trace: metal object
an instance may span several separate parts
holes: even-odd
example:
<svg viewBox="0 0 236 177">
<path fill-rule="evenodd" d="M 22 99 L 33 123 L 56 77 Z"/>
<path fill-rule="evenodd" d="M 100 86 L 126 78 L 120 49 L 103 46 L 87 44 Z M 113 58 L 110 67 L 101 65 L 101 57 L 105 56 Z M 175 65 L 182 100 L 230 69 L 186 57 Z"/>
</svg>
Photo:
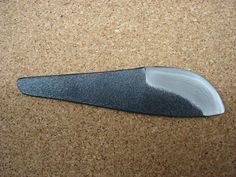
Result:
<svg viewBox="0 0 236 177">
<path fill-rule="evenodd" d="M 132 112 L 156 115 L 184 117 L 207 116 L 217 115 L 225 112 L 223 103 L 219 95 L 212 85 L 207 80 L 195 73 L 183 69 L 163 67 L 146 67 L 140 68 L 103 72 L 46 76 L 26 77 L 18 79 L 17 84 L 20 91 L 24 94 L 38 97 L 42 97 L 62 100 L 81 103 Z"/>
</svg>

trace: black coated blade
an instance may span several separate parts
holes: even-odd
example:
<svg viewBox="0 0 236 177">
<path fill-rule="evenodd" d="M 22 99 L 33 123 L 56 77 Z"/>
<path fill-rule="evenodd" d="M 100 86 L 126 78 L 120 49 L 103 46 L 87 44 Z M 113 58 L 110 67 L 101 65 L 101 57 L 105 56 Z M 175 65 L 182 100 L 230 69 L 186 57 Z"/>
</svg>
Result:
<svg viewBox="0 0 236 177">
<path fill-rule="evenodd" d="M 207 85 L 196 80 L 192 75 L 196 75 L 205 81 L 205 79 L 194 73 L 184 70 L 173 68 L 151 67 L 153 68 L 140 68 L 124 70 L 95 73 L 72 74 L 66 75 L 45 76 L 27 77 L 21 78 L 17 80 L 17 84 L 20 91 L 24 94 L 38 97 L 42 97 L 62 100 L 81 103 L 132 112 L 157 115 L 185 117 L 202 116 L 208 116 L 222 113 L 224 110 L 222 101 L 217 100 L 219 96 L 214 88 L 213 93 L 206 93 L 194 96 L 187 88 L 180 88 L 182 84 L 181 82 L 187 82 L 180 79 L 181 78 L 189 77 L 190 83 L 191 87 L 199 87 L 199 94 L 203 91 L 205 86 L 207 91 L 209 89 Z M 207 106 L 212 110 L 206 110 L 205 105 L 202 106 L 198 104 L 205 104 L 204 98 L 199 99 L 198 97 L 207 97 L 215 104 Z M 186 92 L 187 96 L 182 93 Z M 181 89 L 187 89 L 182 91 Z M 197 85 L 199 82 L 200 86 Z"/>
</svg>

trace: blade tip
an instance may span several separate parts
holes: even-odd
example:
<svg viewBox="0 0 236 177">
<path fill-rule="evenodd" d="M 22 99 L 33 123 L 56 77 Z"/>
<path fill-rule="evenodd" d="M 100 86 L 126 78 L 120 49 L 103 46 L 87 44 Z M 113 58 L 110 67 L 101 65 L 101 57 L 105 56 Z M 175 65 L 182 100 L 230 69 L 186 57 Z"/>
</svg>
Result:
<svg viewBox="0 0 236 177">
<path fill-rule="evenodd" d="M 225 107 L 223 103 L 222 101 L 222 104 L 220 104 L 219 108 L 217 108 L 219 109 L 213 112 L 206 113 L 203 115 L 207 117 L 220 115 L 225 113 Z"/>
</svg>

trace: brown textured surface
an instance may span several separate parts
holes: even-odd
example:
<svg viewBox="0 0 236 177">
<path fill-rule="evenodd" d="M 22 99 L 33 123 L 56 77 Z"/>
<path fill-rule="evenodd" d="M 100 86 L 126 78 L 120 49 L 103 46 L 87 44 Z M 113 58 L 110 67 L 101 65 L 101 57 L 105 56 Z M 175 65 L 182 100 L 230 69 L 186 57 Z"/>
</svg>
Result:
<svg viewBox="0 0 236 177">
<path fill-rule="evenodd" d="M 198 1 L 194 2 L 184 1 L 144 1 L 106 0 L 100 1 L 84 0 L 77 1 L 69 0 L 39 1 L 41 0 L 27 1 L 0 0 L 0 134 L 0 176 L 120 176 L 124 177 L 143 176 L 187 176 L 205 176 L 236 176 L 236 70 L 236 0 L 220 1 Z M 100 71 L 145 66 L 161 66 L 159 65 L 180 67 L 196 71 L 208 78 L 219 91 L 226 106 L 226 114 L 208 119 L 174 119 L 141 115 L 52 100 L 28 97 L 20 94 L 17 90 L 15 80 L 22 76 Z"/>
</svg>

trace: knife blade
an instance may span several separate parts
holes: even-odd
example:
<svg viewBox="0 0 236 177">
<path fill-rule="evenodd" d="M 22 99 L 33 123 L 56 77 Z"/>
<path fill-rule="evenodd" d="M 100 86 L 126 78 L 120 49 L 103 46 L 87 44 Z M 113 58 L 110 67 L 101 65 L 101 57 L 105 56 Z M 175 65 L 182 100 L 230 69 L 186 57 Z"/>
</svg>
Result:
<svg viewBox="0 0 236 177">
<path fill-rule="evenodd" d="M 85 73 L 58 75 L 25 77 L 17 79 L 17 85 L 21 93 L 27 95 L 61 100 L 85 104 L 137 113 L 176 117 L 200 117 L 217 115 L 224 113 L 225 109 L 221 98 L 215 88 L 204 78 L 197 73 L 178 68 L 164 67 L 144 67 L 140 68 L 121 70 L 101 72 Z"/>
</svg>

